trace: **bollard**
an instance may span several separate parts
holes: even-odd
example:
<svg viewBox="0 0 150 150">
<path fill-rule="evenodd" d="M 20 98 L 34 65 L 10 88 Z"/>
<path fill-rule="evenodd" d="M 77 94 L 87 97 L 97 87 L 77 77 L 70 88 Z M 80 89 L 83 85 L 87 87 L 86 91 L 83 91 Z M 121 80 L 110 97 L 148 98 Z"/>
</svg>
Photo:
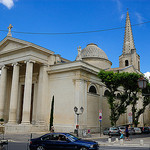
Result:
<svg viewBox="0 0 150 150">
<path fill-rule="evenodd" d="M 143 146 L 144 145 L 144 141 L 142 140 L 140 140 L 140 146 Z"/>
<path fill-rule="evenodd" d="M 111 138 L 108 138 L 108 143 L 111 143 Z"/>
<path fill-rule="evenodd" d="M 120 145 L 123 145 L 123 139 L 120 139 Z"/>
<path fill-rule="evenodd" d="M 118 138 L 116 138 L 116 142 L 118 142 Z"/>
</svg>

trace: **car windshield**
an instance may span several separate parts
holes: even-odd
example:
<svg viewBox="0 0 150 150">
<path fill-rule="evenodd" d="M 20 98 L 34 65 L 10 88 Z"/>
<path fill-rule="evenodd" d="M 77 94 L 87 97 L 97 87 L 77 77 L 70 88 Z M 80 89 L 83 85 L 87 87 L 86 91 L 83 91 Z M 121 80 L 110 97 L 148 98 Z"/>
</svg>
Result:
<svg viewBox="0 0 150 150">
<path fill-rule="evenodd" d="M 110 128 L 110 130 L 118 130 L 118 128 Z"/>
<path fill-rule="evenodd" d="M 133 128 L 136 130 L 141 130 L 138 128 Z"/>
<path fill-rule="evenodd" d="M 79 138 L 76 137 L 71 134 L 66 134 L 69 139 L 74 142 L 75 141 L 79 139 Z"/>
</svg>

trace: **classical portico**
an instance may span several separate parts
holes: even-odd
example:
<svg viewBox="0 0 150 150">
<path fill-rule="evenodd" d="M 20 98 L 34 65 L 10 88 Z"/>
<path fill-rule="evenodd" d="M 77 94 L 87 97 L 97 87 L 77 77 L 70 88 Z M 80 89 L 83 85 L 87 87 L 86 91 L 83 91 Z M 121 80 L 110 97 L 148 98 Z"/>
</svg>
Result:
<svg viewBox="0 0 150 150">
<path fill-rule="evenodd" d="M 56 56 L 52 54 L 55 53 L 51 51 L 37 45 L 18 39 L 12 37 L 11 31 L 12 25 L 8 26 L 9 31 L 6 38 L 0 42 L 0 64 L 1 70 L 0 91 L 0 118 L 3 118 L 6 124 L 6 129 L 10 130 L 17 126 L 18 130 L 22 130 L 25 126 L 29 125 L 27 130 L 31 130 L 35 124 L 41 125 L 45 125 L 43 128 L 47 129 L 46 120 L 44 116 L 44 106 L 47 100 L 46 99 L 42 100 L 48 96 L 44 92 L 48 91 L 48 83 L 47 70 L 50 64 L 54 64 L 56 60 Z M 54 58 L 52 62 L 50 58 Z"/>
</svg>

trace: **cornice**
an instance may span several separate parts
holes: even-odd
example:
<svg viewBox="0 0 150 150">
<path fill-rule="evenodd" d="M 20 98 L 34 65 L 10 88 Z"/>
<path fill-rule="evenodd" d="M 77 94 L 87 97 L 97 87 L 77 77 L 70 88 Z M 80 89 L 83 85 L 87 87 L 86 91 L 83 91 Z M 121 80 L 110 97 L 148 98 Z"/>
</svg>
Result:
<svg viewBox="0 0 150 150">
<path fill-rule="evenodd" d="M 77 70 L 80 70 L 92 73 L 93 74 L 97 75 L 100 70 L 99 69 L 88 64 L 80 61 L 75 61 L 75 62 L 60 64 L 62 65 L 56 65 L 50 66 L 50 68 L 48 70 L 48 74 L 50 74 L 62 72 Z"/>
</svg>

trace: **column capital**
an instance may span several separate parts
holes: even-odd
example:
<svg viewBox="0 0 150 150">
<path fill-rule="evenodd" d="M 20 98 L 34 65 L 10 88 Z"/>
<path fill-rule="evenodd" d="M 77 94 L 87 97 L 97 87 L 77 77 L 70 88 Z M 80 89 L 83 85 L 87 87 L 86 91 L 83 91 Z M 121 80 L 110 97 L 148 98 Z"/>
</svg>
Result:
<svg viewBox="0 0 150 150">
<path fill-rule="evenodd" d="M 26 62 L 32 63 L 36 63 L 36 61 L 32 60 L 25 60 L 24 63 L 28 63 Z"/>
<path fill-rule="evenodd" d="M 41 63 L 40 66 L 48 67 L 50 65 L 43 63 Z"/>
<path fill-rule="evenodd" d="M 21 66 L 21 64 L 17 62 L 16 63 L 12 63 L 11 66 Z"/>
<path fill-rule="evenodd" d="M 4 69 L 9 69 L 9 67 L 5 65 L 1 66 L 0 65 L 1 70 Z"/>
</svg>

